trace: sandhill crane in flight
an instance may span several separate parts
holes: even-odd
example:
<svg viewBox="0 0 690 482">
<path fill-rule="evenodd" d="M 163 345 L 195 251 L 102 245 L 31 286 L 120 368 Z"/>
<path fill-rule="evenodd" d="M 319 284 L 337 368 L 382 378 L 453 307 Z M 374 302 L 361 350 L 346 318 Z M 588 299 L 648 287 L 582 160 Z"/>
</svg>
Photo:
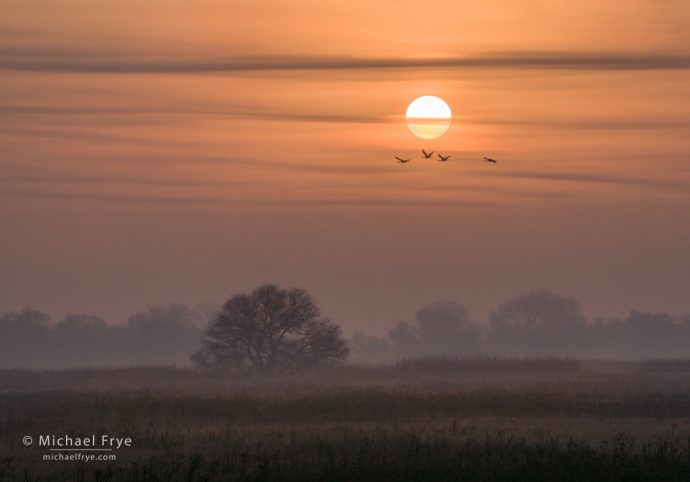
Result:
<svg viewBox="0 0 690 482">
<path fill-rule="evenodd" d="M 428 153 L 423 149 L 422 148 L 423 157 L 427 159 L 431 158 L 435 152 L 433 151 L 432 151 Z"/>
<path fill-rule="evenodd" d="M 484 158 L 483 157 L 485 163 L 486 162 L 487 162 L 496 164 L 497 162 L 496 160 L 491 158 L 485 157 Z"/>
<path fill-rule="evenodd" d="M 411 159 L 403 159 L 399 157 L 395 156 L 395 159 L 397 159 L 399 163 L 405 163 L 410 162 Z"/>
<path fill-rule="evenodd" d="M 448 161 L 448 160 L 451 156 L 452 155 L 442 156 L 441 154 L 437 154 L 439 158 L 438 160 L 441 161 Z"/>
</svg>

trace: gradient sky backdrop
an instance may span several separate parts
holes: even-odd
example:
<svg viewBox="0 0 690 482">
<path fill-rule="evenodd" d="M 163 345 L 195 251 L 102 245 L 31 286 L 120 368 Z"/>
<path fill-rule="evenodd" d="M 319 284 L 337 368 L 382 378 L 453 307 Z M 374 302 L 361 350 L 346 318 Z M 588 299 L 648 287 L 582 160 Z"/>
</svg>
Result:
<svg viewBox="0 0 690 482">
<path fill-rule="evenodd" d="M 590 315 L 623 315 L 631 309 L 690 312 L 690 5 L 687 1 L 615 0 L 610 2 L 534 1 L 272 1 L 0 1 L 0 310 L 33 306 L 58 316 L 91 311 L 116 323 L 135 310 L 172 300 L 192 303 L 217 300 L 267 281 L 308 288 L 348 334 L 357 329 L 379 334 L 426 302 L 447 299 L 463 300 L 480 319 L 498 302 L 539 287 L 579 297 Z M 411 99 L 428 94 L 443 97 L 454 111 L 449 133 L 437 140 L 421 141 L 408 132 L 403 115 Z M 417 158 L 421 147 L 453 154 L 450 163 Z M 407 166 L 394 163 L 393 155 L 415 156 Z M 481 163 L 484 154 L 500 160 L 497 166 Z"/>
</svg>

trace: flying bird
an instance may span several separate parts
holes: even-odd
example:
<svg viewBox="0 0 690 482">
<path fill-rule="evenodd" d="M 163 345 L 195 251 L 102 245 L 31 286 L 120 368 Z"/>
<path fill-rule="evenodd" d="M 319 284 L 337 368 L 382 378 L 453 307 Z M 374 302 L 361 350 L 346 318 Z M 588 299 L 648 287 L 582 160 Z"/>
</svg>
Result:
<svg viewBox="0 0 690 482">
<path fill-rule="evenodd" d="M 435 152 L 433 151 L 432 151 L 428 153 L 423 149 L 422 148 L 423 157 L 427 159 L 431 158 Z"/>
<path fill-rule="evenodd" d="M 448 161 L 448 160 L 451 156 L 452 155 L 442 156 L 441 154 L 437 154 L 439 158 L 439 161 Z"/>
<path fill-rule="evenodd" d="M 484 157 L 484 162 L 496 163 L 498 162 L 494 159 L 486 157 Z"/>
<path fill-rule="evenodd" d="M 399 163 L 405 163 L 410 162 L 411 159 L 403 159 L 399 157 L 395 156 L 395 159 L 397 159 Z"/>
</svg>

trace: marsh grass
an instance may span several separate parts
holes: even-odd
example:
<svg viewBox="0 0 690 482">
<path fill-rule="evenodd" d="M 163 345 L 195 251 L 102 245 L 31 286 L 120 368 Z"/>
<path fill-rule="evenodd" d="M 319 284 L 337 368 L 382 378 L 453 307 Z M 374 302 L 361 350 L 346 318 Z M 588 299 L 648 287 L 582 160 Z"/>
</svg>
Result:
<svg viewBox="0 0 690 482">
<path fill-rule="evenodd" d="M 0 481 L 242 481 L 446 481 L 690 481 L 690 380 L 684 373 L 628 369 L 611 372 L 593 372 L 574 360 L 426 360 L 381 367 L 347 367 L 285 379 L 238 377 L 183 369 L 147 367 L 111 370 L 72 370 L 64 372 L 0 371 Z M 134 447 L 118 451 L 118 462 L 41 462 L 45 448 L 22 446 L 22 436 L 45 434 L 72 435 L 108 434 L 133 437 Z"/>
</svg>

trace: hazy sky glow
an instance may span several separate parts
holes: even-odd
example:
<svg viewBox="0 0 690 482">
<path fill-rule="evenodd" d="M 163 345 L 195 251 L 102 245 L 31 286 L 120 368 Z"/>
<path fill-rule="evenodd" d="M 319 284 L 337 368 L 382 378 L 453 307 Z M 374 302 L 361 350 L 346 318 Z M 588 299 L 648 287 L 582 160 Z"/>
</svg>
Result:
<svg viewBox="0 0 690 482">
<path fill-rule="evenodd" d="M 90 1 L 52 2 L 0 0 L 0 310 L 31 305 L 56 314 L 90 311 L 116 321 L 135 310 L 158 302 L 218 300 L 266 281 L 307 288 L 320 300 L 323 310 L 351 331 L 380 332 L 424 303 L 441 299 L 465 300 L 479 317 L 497 302 L 541 286 L 581 298 L 591 315 L 617 315 L 632 309 L 690 312 L 690 32 L 690 7 L 686 1 L 615 1 L 578 4 L 568 1 L 407 2 L 235 1 Z M 448 133 L 436 140 L 419 140 L 406 128 L 405 108 L 420 95 L 436 95 L 448 102 L 454 117 Z M 419 159 L 420 148 L 452 154 L 451 163 Z M 395 164 L 394 154 L 414 158 L 408 165 Z M 484 154 L 500 160 L 496 166 L 480 162 Z"/>
</svg>

